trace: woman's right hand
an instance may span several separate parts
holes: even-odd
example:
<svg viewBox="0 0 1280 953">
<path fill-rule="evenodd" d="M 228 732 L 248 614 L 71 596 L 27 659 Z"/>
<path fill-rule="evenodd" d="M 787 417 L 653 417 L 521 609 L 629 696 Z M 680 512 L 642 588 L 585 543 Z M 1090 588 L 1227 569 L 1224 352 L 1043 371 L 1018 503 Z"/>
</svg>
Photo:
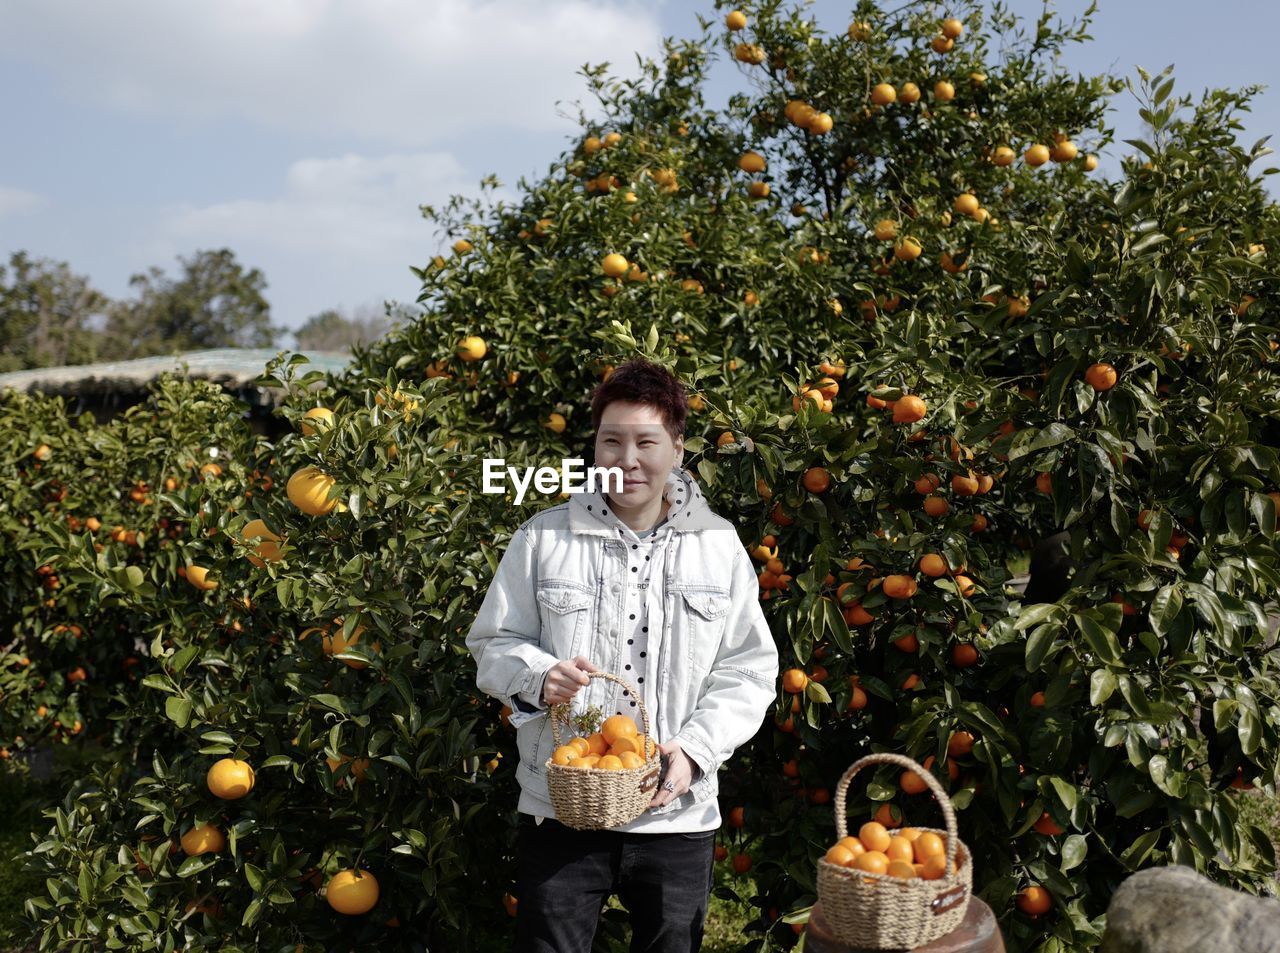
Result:
<svg viewBox="0 0 1280 953">
<path fill-rule="evenodd" d="M 543 699 L 546 704 L 553 705 L 571 701 L 582 687 L 590 683 L 587 673 L 600 671 L 595 665 L 582 655 L 569 660 L 562 660 L 548 670 L 544 683 Z"/>
</svg>

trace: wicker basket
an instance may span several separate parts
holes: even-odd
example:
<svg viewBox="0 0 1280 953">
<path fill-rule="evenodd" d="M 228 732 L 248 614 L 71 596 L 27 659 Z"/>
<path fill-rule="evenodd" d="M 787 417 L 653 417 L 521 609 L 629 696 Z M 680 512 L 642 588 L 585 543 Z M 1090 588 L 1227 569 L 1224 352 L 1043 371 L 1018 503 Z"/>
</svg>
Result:
<svg viewBox="0 0 1280 953">
<path fill-rule="evenodd" d="M 641 712 L 644 730 L 641 736 L 646 759 L 641 767 L 621 770 L 603 770 L 596 768 L 575 768 L 554 764 L 550 759 L 546 762 L 547 780 L 551 800 L 558 821 L 569 827 L 582 830 L 606 829 L 628 823 L 643 814 L 651 802 L 660 772 L 660 758 L 656 750 L 650 751 L 651 725 L 643 699 L 633 686 L 613 674 L 593 671 L 587 678 L 602 678 L 614 682 L 631 693 Z M 563 719 L 567 724 L 569 707 L 568 703 L 552 707 L 550 718 L 555 748 L 561 747 L 558 723 Z"/>
<path fill-rule="evenodd" d="M 946 836 L 946 873 L 938 880 L 904 879 L 842 867 L 819 858 L 817 892 L 825 918 L 836 938 L 849 946 L 874 949 L 915 949 L 949 933 L 964 922 L 972 890 L 971 852 L 958 839 L 954 811 L 948 796 L 933 775 L 910 758 L 885 752 L 861 758 L 844 773 L 836 790 L 835 815 L 838 838 L 847 837 L 846 798 L 850 781 L 862 768 L 886 762 L 917 773 L 933 792 L 945 818 L 946 830 L 916 828 Z"/>
</svg>

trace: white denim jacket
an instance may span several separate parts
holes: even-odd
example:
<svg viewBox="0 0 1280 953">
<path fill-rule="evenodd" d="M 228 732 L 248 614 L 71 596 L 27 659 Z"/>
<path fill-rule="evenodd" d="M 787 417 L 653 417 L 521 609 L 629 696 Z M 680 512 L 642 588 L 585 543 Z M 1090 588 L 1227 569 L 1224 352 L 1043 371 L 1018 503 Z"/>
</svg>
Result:
<svg viewBox="0 0 1280 953">
<path fill-rule="evenodd" d="M 711 512 L 695 483 L 683 470 L 674 470 L 667 488 L 680 490 L 681 503 L 659 527 L 651 579 L 653 621 L 646 682 L 655 687 L 657 712 L 653 732 L 658 743 L 677 741 L 702 773 L 685 795 L 620 829 L 650 832 L 709 829 L 719 825 L 717 771 L 733 752 L 755 734 L 775 696 L 778 665 L 777 648 L 758 601 L 758 584 L 752 564 L 731 523 Z M 584 655 L 603 671 L 618 672 L 625 657 L 623 611 L 627 560 L 621 533 L 599 517 L 605 498 L 599 492 L 579 494 L 530 518 L 513 535 L 465 641 L 477 664 L 477 688 L 511 705 L 520 756 L 517 777 L 522 789 L 518 810 L 542 817 L 555 817 L 546 785 L 545 764 L 554 748 L 550 720 L 540 696 L 546 672 L 558 661 Z M 575 712 L 595 703 L 608 713 L 617 708 L 621 689 L 606 679 L 593 679 L 574 699 Z M 688 818 L 696 812 L 700 820 L 690 829 Z M 561 741 L 572 733 L 561 724 Z"/>
</svg>

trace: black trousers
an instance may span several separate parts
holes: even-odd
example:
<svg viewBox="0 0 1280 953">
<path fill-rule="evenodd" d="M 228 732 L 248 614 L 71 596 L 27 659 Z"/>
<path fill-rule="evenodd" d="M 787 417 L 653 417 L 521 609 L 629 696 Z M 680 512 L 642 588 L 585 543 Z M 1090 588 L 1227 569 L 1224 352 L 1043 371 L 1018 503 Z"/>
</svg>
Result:
<svg viewBox="0 0 1280 953">
<path fill-rule="evenodd" d="M 649 834 L 608 831 L 576 831 L 548 818 L 539 825 L 532 816 L 521 814 L 519 820 L 516 936 L 515 953 L 589 953 L 603 907 L 615 892 L 630 915 L 632 930 L 631 953 L 695 953 L 700 949 L 713 875 L 714 832 Z"/>
</svg>

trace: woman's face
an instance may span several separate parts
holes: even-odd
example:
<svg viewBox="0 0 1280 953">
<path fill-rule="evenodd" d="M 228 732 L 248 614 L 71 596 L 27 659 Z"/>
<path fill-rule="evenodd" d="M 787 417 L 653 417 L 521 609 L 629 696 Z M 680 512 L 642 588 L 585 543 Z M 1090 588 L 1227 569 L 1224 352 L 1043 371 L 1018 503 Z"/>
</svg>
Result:
<svg viewBox="0 0 1280 953">
<path fill-rule="evenodd" d="M 610 492 L 610 498 L 616 506 L 628 509 L 641 508 L 655 500 L 661 498 L 669 472 L 683 463 L 683 437 L 673 440 L 664 424 L 660 411 L 650 405 L 630 402 L 614 401 L 606 406 L 595 438 L 595 465 L 599 467 L 619 467 L 624 475 L 623 493 Z"/>
</svg>

